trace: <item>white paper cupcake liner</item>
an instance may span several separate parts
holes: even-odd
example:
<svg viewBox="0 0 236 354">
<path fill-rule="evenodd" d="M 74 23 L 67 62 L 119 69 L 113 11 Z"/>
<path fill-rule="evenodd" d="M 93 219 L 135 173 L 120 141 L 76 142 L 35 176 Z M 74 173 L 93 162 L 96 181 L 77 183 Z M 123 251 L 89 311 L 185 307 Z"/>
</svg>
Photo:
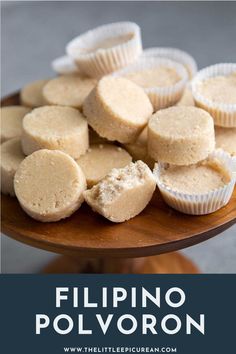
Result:
<svg viewBox="0 0 236 354">
<path fill-rule="evenodd" d="M 201 215 L 208 214 L 212 213 L 226 205 L 229 201 L 232 195 L 234 188 L 236 177 L 236 159 L 232 158 L 229 154 L 220 149 L 218 149 L 209 155 L 210 158 L 217 158 L 223 165 L 227 170 L 231 178 L 230 182 L 225 186 L 207 193 L 201 194 L 187 194 L 175 191 L 168 187 L 161 181 L 160 177 L 160 173 L 165 164 L 159 163 L 156 164 L 154 170 L 154 175 L 156 179 L 157 184 L 162 195 L 166 203 L 173 208 L 181 212 L 186 214 L 197 215 Z"/>
<path fill-rule="evenodd" d="M 210 100 L 205 97 L 199 92 L 198 88 L 200 83 L 204 80 L 213 77 L 221 75 L 229 75 L 234 72 L 236 72 L 236 63 L 222 63 L 207 67 L 199 71 L 195 77 L 192 81 L 192 91 L 193 95 L 196 105 L 204 109 L 210 113 L 214 119 L 215 125 L 225 127 L 236 127 L 236 104 L 231 104 L 217 103 Z"/>
<path fill-rule="evenodd" d="M 169 59 L 177 62 L 183 65 L 184 65 L 188 72 L 189 78 L 190 80 L 194 77 L 197 72 L 197 64 L 195 60 L 191 55 L 186 52 L 176 48 L 162 47 L 155 47 L 153 48 L 149 48 L 144 50 L 142 56 L 143 57 L 160 57 Z"/>
<path fill-rule="evenodd" d="M 150 57 L 148 58 L 143 58 L 139 60 L 135 63 L 112 74 L 114 76 L 124 76 L 128 74 L 133 72 L 142 71 L 148 69 L 157 68 L 158 66 L 162 66 L 169 67 L 175 70 L 181 79 L 175 84 L 170 86 L 164 87 L 157 87 L 143 88 L 149 97 L 155 111 L 171 106 L 175 104 L 180 100 L 182 96 L 188 80 L 188 75 L 186 70 L 184 66 L 178 63 L 168 59 L 164 58 L 158 58 Z"/>
<path fill-rule="evenodd" d="M 66 56 L 59 57 L 55 59 L 51 62 L 51 66 L 52 68 L 56 73 L 64 75 L 69 74 L 75 74 L 79 73 L 79 70 L 75 63 L 73 59 L 68 56 L 64 55 Z"/>
<path fill-rule="evenodd" d="M 119 22 L 102 26 L 89 31 L 75 38 L 67 45 L 66 50 L 67 54 L 75 61 L 81 71 L 92 77 L 99 78 L 123 67 L 135 61 L 142 52 L 142 45 L 140 28 L 137 24 L 130 22 Z M 106 49 L 98 48 L 100 43 L 106 40 L 115 38 L 126 35 L 131 37 L 126 41 L 115 45 Z M 94 47 L 99 49 L 93 51 Z"/>
</svg>

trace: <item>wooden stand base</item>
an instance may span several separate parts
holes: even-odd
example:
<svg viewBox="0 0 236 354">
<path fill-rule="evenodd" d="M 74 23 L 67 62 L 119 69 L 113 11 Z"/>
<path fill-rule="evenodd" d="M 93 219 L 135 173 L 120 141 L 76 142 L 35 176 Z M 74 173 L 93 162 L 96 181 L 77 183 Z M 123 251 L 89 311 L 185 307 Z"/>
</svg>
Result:
<svg viewBox="0 0 236 354">
<path fill-rule="evenodd" d="M 174 252 L 156 256 L 141 258 L 119 259 L 110 258 L 86 260 L 87 259 L 79 259 L 67 256 L 61 256 L 49 264 L 42 272 L 48 274 L 81 273 L 103 274 L 105 273 L 112 274 L 195 274 L 200 272 L 195 265 L 187 258 L 177 252 Z"/>
</svg>

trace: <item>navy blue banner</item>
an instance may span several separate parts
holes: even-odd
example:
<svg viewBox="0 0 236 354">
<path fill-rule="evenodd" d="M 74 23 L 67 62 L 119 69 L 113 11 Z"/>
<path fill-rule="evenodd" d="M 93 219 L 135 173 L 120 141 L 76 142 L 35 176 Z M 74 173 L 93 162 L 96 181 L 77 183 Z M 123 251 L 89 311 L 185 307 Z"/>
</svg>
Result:
<svg viewBox="0 0 236 354">
<path fill-rule="evenodd" d="M 235 352 L 236 275 L 77 275 L 1 275 L 0 280 L 0 299 L 1 309 L 0 313 L 1 331 L 0 352 L 6 354 L 20 353 L 33 354 L 88 353 L 132 353 L 136 352 L 194 354 L 229 354 Z"/>
</svg>

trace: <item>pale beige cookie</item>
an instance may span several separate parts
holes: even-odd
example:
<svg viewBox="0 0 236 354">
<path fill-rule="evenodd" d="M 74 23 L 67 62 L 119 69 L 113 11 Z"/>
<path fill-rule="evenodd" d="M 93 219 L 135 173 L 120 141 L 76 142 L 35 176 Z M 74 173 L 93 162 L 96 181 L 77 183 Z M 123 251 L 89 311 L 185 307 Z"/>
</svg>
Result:
<svg viewBox="0 0 236 354">
<path fill-rule="evenodd" d="M 236 128 L 231 128 L 215 127 L 216 146 L 217 148 L 221 148 L 229 153 L 233 156 L 236 156 Z"/>
<path fill-rule="evenodd" d="M 1 150 L 1 162 L 0 160 L 1 168 L 1 192 L 4 194 L 9 194 L 13 197 L 15 195 L 13 183 L 15 173 L 18 167 L 25 157 L 25 156 L 22 151 L 21 146 L 21 142 L 19 138 L 13 138 L 3 143 L 0 148 Z"/>
<path fill-rule="evenodd" d="M 200 82 L 198 86 L 198 92 L 207 99 L 213 102 L 225 104 L 236 104 L 236 73 L 232 73 L 232 74 L 225 76 L 221 75 L 208 78 L 205 79 Z"/>
<path fill-rule="evenodd" d="M 120 147 L 110 144 L 96 144 L 94 145 L 90 145 L 90 147 L 86 154 L 80 157 L 77 162 L 83 171 L 86 178 L 87 184 L 89 188 L 96 184 L 110 172 L 114 168 L 120 168 L 124 167 L 129 164 L 133 160 L 129 153 Z"/>
<path fill-rule="evenodd" d="M 171 86 L 177 83 L 177 82 L 181 80 L 181 78 L 175 69 L 167 66 L 163 66 L 159 65 L 161 66 L 151 68 L 147 68 L 139 71 L 127 73 L 125 76 L 128 79 L 134 82 L 138 85 L 144 88 L 157 87 L 166 87 Z"/>
<path fill-rule="evenodd" d="M 195 106 L 195 104 L 193 96 L 191 90 L 188 88 L 186 88 L 183 94 L 183 95 L 179 101 L 176 105 L 179 106 Z"/>
<path fill-rule="evenodd" d="M 42 94 L 42 90 L 48 80 L 39 80 L 28 84 L 22 88 L 21 92 L 20 93 L 20 99 L 22 104 L 29 107 L 34 108 L 46 105 L 47 104 Z"/>
<path fill-rule="evenodd" d="M 184 66 L 176 62 L 163 58 L 157 58 L 148 57 L 148 58 L 139 60 L 135 63 L 112 74 L 114 77 L 121 76 L 130 80 L 143 88 L 148 96 L 152 104 L 155 111 L 172 106 L 180 100 L 186 85 L 188 78 L 187 72 Z"/>
<path fill-rule="evenodd" d="M 48 104 L 57 105 L 68 106 L 76 108 L 81 108 L 84 100 L 88 95 L 94 87 L 96 83 L 96 80 L 90 78 L 86 78 L 78 75 L 64 75 L 59 77 L 58 77 L 51 80 L 44 86 L 43 91 L 43 95 Z"/>
<path fill-rule="evenodd" d="M 25 115 L 30 112 L 30 109 L 22 106 L 7 106 L 1 108 L 1 142 L 3 142 L 9 139 L 17 137 L 20 137 L 22 133 L 22 121 Z"/>
<path fill-rule="evenodd" d="M 236 128 L 236 63 L 221 63 L 219 64 L 213 65 L 199 71 L 191 82 L 192 91 L 196 106 L 202 108 L 211 114 L 214 119 L 214 125 L 229 128 Z"/>
<path fill-rule="evenodd" d="M 230 178 L 228 173 L 223 167 L 212 160 L 212 161 L 205 160 L 197 164 L 192 165 L 188 166 L 180 166 L 168 165 L 162 169 L 160 176 L 160 180 L 167 187 L 174 191 L 190 194 L 201 194 L 209 192 L 222 187 L 230 181 Z"/>
<path fill-rule="evenodd" d="M 78 158 L 88 150 L 88 127 L 87 122 L 79 111 L 73 108 L 56 106 L 45 106 L 40 108 L 35 109 L 24 117 L 23 124 L 22 144 L 23 152 L 28 155 L 37 150 L 41 149 L 60 150 L 68 154 L 74 158 Z"/>
<path fill-rule="evenodd" d="M 154 164 L 155 161 L 149 156 L 148 151 L 147 143 L 148 135 L 148 130 L 146 126 L 136 140 L 132 143 L 126 144 L 124 145 L 127 151 L 130 153 L 134 160 L 141 160 L 147 164 L 150 168 L 153 168 Z"/>
<path fill-rule="evenodd" d="M 161 47 L 155 47 L 153 48 L 149 48 L 144 50 L 142 54 L 142 57 L 147 58 L 151 57 L 160 58 L 167 58 L 171 60 L 175 61 L 185 66 L 189 76 L 189 79 L 192 79 L 197 72 L 197 64 L 194 58 L 188 53 L 184 51 L 177 48 Z"/>
<path fill-rule="evenodd" d="M 91 189 L 84 192 L 84 196 L 87 203 L 91 206 L 93 210 L 104 216 L 106 218 L 113 222 L 123 222 L 132 218 L 140 213 L 147 205 L 151 199 L 156 187 L 156 183 L 152 173 L 146 164 L 141 161 L 137 161 L 136 163 L 131 163 L 126 167 L 119 169 L 113 169 L 107 176 Z"/>
<path fill-rule="evenodd" d="M 199 108 L 193 107 L 178 107 L 174 106 L 157 112 L 151 118 L 148 125 L 148 150 L 151 157 L 157 161 L 165 162 L 177 165 L 187 165 L 196 163 L 206 158 L 210 152 L 214 151 L 215 145 L 214 125 L 213 120 L 210 114 Z"/>
<path fill-rule="evenodd" d="M 25 158 L 19 167 L 15 175 L 14 182 L 15 192 L 19 202 L 26 213 L 34 219 L 44 222 L 49 222 L 56 221 L 68 217 L 79 208 L 83 200 L 83 192 L 86 188 L 86 182 L 85 177 L 82 171 L 75 161 L 69 155 L 57 150 L 52 151 L 44 149 L 36 152 Z"/>
<path fill-rule="evenodd" d="M 89 124 L 99 135 L 112 141 L 116 140 L 123 143 L 127 143 L 135 140 L 147 123 L 149 118 L 152 114 L 153 108 L 147 96 L 141 87 L 124 78 L 107 76 L 100 80 L 97 85 L 86 99 L 83 106 L 83 110 Z"/>
</svg>

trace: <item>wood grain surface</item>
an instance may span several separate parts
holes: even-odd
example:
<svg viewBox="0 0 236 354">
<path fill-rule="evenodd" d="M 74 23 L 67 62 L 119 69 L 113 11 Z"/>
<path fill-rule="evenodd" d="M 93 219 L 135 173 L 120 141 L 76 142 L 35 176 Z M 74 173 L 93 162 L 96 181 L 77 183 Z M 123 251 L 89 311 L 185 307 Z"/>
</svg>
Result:
<svg viewBox="0 0 236 354">
<path fill-rule="evenodd" d="M 2 213 L 2 232 L 17 240 L 35 247 L 62 254 L 89 258 L 108 257 L 113 258 L 142 257 L 170 252 L 194 245 L 218 234 L 235 223 L 236 217 L 236 189 L 229 204 L 215 213 L 203 216 L 191 216 L 182 214 L 172 209 L 165 204 L 157 189 L 151 202 L 145 210 L 138 216 L 122 224 L 114 224 L 95 213 L 84 203 L 80 209 L 69 218 L 53 223 L 43 223 L 35 221 L 26 215 L 19 205 L 16 198 L 2 195 L 1 201 Z M 2 105 L 18 104 L 18 93 L 3 100 Z"/>
</svg>

